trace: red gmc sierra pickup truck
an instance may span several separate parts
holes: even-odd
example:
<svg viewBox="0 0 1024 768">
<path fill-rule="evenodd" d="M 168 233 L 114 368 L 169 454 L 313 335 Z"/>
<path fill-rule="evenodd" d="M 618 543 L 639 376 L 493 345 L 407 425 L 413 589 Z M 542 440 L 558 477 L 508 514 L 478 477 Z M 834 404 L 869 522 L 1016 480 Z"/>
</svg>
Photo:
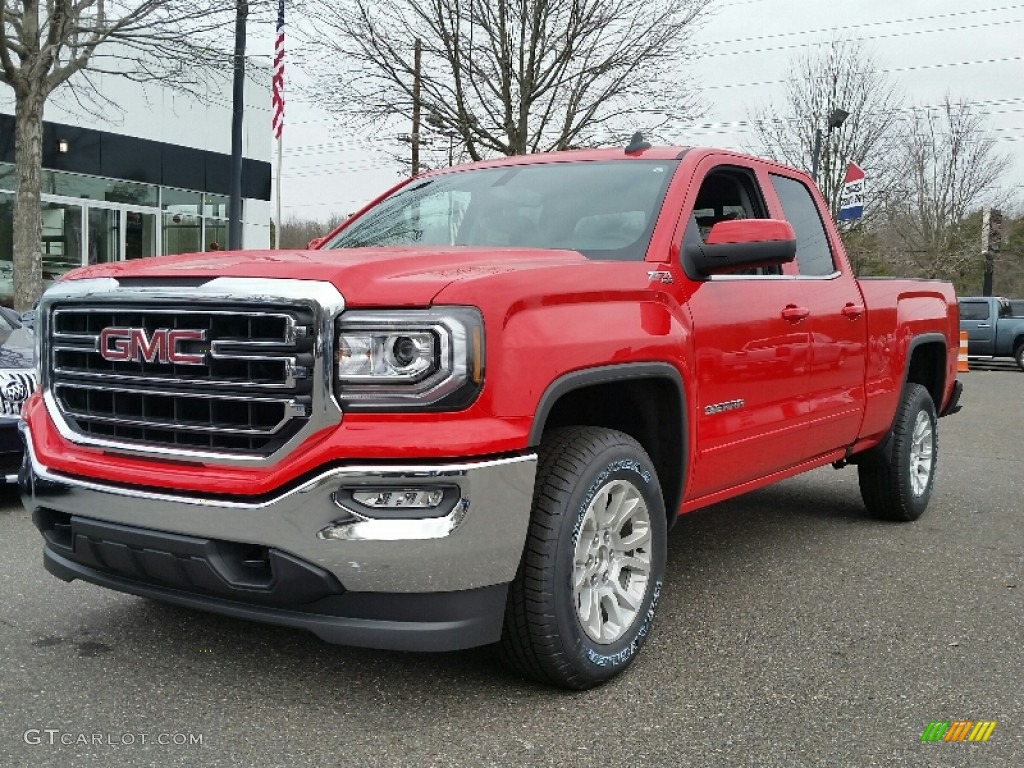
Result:
<svg viewBox="0 0 1024 768">
<path fill-rule="evenodd" d="M 597 685 L 628 666 L 651 630 L 666 568 L 666 534 L 678 515 L 823 465 L 856 464 L 866 509 L 883 519 L 912 521 L 923 513 L 932 493 L 937 461 L 937 418 L 958 410 L 958 311 L 951 285 L 934 281 L 854 279 L 837 232 L 811 180 L 798 170 L 724 150 L 652 147 L 637 136 L 629 147 L 506 158 L 426 173 L 383 195 L 309 250 L 184 255 L 78 269 L 45 293 L 37 315 L 41 385 L 22 411 L 26 458 L 19 478 L 24 503 L 44 538 L 44 566 L 55 575 L 186 606 L 309 630 L 327 641 L 389 649 L 446 650 L 496 643 L 509 663 L 527 675 L 571 689 Z"/>
</svg>

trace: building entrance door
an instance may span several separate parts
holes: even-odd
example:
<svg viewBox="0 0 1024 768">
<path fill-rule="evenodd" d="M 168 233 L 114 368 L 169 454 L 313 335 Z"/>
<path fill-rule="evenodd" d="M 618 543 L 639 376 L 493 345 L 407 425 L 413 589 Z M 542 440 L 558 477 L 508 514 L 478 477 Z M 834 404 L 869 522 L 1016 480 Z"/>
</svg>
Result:
<svg viewBox="0 0 1024 768">
<path fill-rule="evenodd" d="M 157 214 L 153 212 L 134 210 L 123 208 L 106 208 L 89 204 L 88 209 L 88 221 L 89 225 L 88 240 L 87 264 L 105 263 L 127 259 L 141 258 L 159 255 L 159 231 Z"/>
<path fill-rule="evenodd" d="M 86 264 L 90 265 L 112 262 L 120 260 L 122 251 L 121 238 L 122 238 L 121 211 L 116 209 L 108 209 L 88 207 L 88 243 Z"/>
</svg>

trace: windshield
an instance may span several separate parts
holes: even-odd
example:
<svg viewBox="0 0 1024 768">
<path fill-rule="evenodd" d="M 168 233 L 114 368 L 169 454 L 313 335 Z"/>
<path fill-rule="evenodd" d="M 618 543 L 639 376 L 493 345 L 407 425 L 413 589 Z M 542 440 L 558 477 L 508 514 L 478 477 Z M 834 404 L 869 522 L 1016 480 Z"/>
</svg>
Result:
<svg viewBox="0 0 1024 768">
<path fill-rule="evenodd" d="M 390 246 L 458 246 L 569 249 L 594 259 L 643 260 L 669 181 L 679 162 L 672 160 L 627 160 L 623 161 L 564 162 L 459 171 L 412 182 L 385 199 L 323 245 L 327 249 Z"/>
</svg>

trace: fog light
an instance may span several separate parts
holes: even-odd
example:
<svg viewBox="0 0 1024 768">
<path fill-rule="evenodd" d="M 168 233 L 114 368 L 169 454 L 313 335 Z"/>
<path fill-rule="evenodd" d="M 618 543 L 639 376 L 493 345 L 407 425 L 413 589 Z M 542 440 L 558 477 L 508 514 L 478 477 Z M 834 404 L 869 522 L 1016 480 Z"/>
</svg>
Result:
<svg viewBox="0 0 1024 768">
<path fill-rule="evenodd" d="M 444 498 L 444 493 L 442 489 L 389 488 L 353 491 L 352 497 L 355 502 L 372 509 L 396 510 L 401 509 L 432 509 L 440 505 Z"/>
</svg>

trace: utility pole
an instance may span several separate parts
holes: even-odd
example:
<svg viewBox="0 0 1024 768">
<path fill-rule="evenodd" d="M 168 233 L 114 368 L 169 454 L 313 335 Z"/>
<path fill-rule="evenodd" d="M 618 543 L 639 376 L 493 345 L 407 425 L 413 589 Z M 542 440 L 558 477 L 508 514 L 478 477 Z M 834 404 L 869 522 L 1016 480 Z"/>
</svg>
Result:
<svg viewBox="0 0 1024 768">
<path fill-rule="evenodd" d="M 1002 213 L 998 210 L 986 207 L 983 211 L 982 234 L 982 250 L 984 257 L 984 267 L 982 296 L 993 296 L 994 264 L 1001 250 Z"/>
<path fill-rule="evenodd" d="M 421 119 L 421 105 L 420 100 L 421 78 L 421 40 L 417 38 L 414 45 L 414 69 L 411 150 L 411 176 L 419 174 L 420 163 L 419 158 Z"/>
</svg>

